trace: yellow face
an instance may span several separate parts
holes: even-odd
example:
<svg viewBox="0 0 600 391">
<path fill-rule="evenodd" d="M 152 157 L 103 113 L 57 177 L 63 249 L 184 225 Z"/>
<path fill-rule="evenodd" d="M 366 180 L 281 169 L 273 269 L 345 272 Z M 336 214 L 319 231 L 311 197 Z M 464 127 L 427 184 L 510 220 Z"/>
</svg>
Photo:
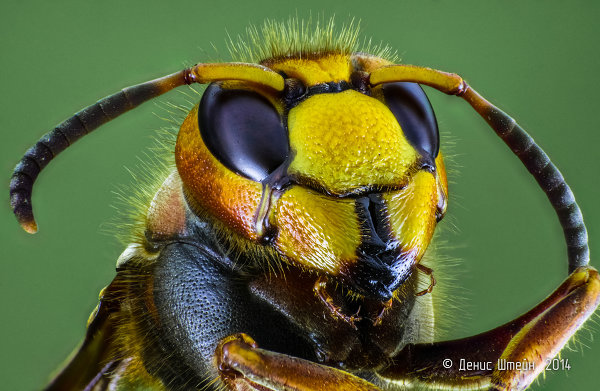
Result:
<svg viewBox="0 0 600 391">
<path fill-rule="evenodd" d="M 191 111 L 181 127 L 176 148 L 176 163 L 194 213 L 218 223 L 245 245 L 257 245 L 276 253 L 287 262 L 339 281 L 356 293 L 385 300 L 408 278 L 428 247 L 436 224 L 446 211 L 447 185 L 434 115 L 420 86 L 409 83 L 395 83 L 366 88 L 360 76 L 387 63 L 383 60 L 367 55 L 322 54 L 315 58 L 268 60 L 262 64 L 286 77 L 286 88 L 281 95 L 247 82 L 226 82 L 210 85 L 199 105 Z"/>
</svg>

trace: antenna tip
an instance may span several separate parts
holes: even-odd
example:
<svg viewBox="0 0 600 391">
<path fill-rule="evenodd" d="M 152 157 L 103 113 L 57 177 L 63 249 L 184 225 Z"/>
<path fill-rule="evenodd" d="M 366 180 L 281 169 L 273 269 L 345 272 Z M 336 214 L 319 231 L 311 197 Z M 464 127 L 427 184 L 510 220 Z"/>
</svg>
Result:
<svg viewBox="0 0 600 391">
<path fill-rule="evenodd" d="M 23 229 L 27 232 L 31 234 L 33 234 L 37 233 L 38 229 L 37 224 L 35 221 L 36 220 L 30 220 L 26 221 L 19 221 L 20 224 Z"/>
</svg>

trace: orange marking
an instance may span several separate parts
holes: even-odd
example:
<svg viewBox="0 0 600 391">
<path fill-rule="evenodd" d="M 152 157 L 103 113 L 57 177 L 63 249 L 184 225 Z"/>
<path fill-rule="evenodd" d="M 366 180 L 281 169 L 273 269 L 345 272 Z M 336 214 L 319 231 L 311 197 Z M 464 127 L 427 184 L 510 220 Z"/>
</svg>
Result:
<svg viewBox="0 0 600 391">
<path fill-rule="evenodd" d="M 214 158 L 202 140 L 198 126 L 198 105 L 191 110 L 180 129 L 175 151 L 177 167 L 185 188 L 194 197 L 190 205 L 196 213 L 204 213 L 223 223 L 230 229 L 248 239 L 254 240 L 258 239 L 254 226 L 255 214 L 259 205 L 262 191 L 261 184 L 245 178 L 230 171 Z"/>
</svg>

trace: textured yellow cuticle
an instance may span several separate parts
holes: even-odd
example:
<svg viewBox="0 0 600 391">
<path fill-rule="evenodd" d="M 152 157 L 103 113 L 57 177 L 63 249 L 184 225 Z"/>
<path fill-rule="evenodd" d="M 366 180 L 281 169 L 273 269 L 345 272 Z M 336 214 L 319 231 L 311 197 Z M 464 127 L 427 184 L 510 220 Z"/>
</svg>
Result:
<svg viewBox="0 0 600 391">
<path fill-rule="evenodd" d="M 308 87 L 313 86 L 317 84 L 331 82 L 349 81 L 352 68 L 349 55 L 340 53 L 330 53 L 332 54 L 311 58 L 292 58 L 267 62 L 266 65 L 273 70 L 279 72 L 284 72 L 289 77 L 301 80 L 304 85 Z"/>
<path fill-rule="evenodd" d="M 310 269 L 326 271 L 333 275 L 338 275 L 341 265 L 355 263 L 356 253 L 356 248 L 361 244 L 361 235 L 359 223 L 355 210 L 355 204 L 353 198 L 337 199 L 323 195 L 299 186 L 294 186 L 279 199 L 272 218 L 279 231 L 276 243 L 276 247 L 284 254 L 299 264 Z"/>
<path fill-rule="evenodd" d="M 340 194 L 361 186 L 394 185 L 402 184 L 406 179 L 407 171 L 419 156 L 405 138 L 398 122 L 389 109 L 381 101 L 352 90 L 348 90 L 340 93 L 314 95 L 289 111 L 288 123 L 291 147 L 295 155 L 288 172 L 317 182 L 333 194 Z"/>
<path fill-rule="evenodd" d="M 414 252 L 415 257 L 418 261 L 425 252 L 433 235 L 436 222 L 435 212 L 438 201 L 437 185 L 435 177 L 430 173 L 423 170 L 414 175 L 408 186 L 403 190 L 383 194 L 388 207 L 391 228 L 393 236 L 397 238 L 401 247 L 405 251 Z"/>
</svg>

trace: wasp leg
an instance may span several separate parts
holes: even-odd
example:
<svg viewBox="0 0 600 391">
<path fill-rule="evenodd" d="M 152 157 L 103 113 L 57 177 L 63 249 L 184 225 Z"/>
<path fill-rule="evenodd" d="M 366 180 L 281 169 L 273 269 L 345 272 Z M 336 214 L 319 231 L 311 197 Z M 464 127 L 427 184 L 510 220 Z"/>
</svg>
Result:
<svg viewBox="0 0 600 391">
<path fill-rule="evenodd" d="M 598 306 L 600 295 L 600 278 L 597 271 L 590 267 L 580 267 L 573 272 L 550 296 L 524 315 L 500 327 L 478 335 L 458 340 L 447 341 L 430 344 L 408 344 L 394 359 L 394 364 L 377 374 L 381 377 L 396 384 L 420 383 L 427 386 L 441 388 L 486 387 L 492 390 L 524 390 L 544 370 L 548 360 L 552 359 L 564 346 L 577 330 Z"/>
<path fill-rule="evenodd" d="M 360 306 L 358 311 L 354 314 L 349 316 L 344 314 L 340 308 L 334 304 L 333 299 L 326 291 L 326 282 L 323 277 L 319 277 L 315 283 L 313 289 L 313 291 L 315 294 L 328 309 L 333 317 L 341 319 L 351 325 L 355 329 L 357 329 L 354 323 L 363 319 L 357 314 L 360 312 Z M 391 303 L 391 298 L 389 302 Z"/>
<path fill-rule="evenodd" d="M 282 390 L 309 391 L 313 390 L 330 391 L 364 391 L 368 390 L 375 391 L 381 390 L 374 385 L 349 373 L 299 358 L 258 348 L 254 340 L 247 335 L 240 333 L 224 338 L 219 344 L 216 350 L 217 366 L 223 381 L 232 390 L 257 390 L 264 391 L 268 390 L 277 391 Z"/>
<path fill-rule="evenodd" d="M 393 303 L 393 299 L 392 298 L 387 301 L 382 303 L 381 302 L 381 307 L 374 321 L 373 322 L 373 326 L 377 326 L 381 324 L 382 323 L 384 314 L 391 308 Z"/>
<path fill-rule="evenodd" d="M 424 295 L 432 292 L 435 285 L 436 285 L 436 281 L 433 275 L 433 269 L 432 269 L 420 264 L 417 264 L 416 268 L 420 271 L 421 271 L 430 277 L 430 283 L 428 287 L 428 288 L 416 293 L 416 296 L 422 296 Z"/>
</svg>

